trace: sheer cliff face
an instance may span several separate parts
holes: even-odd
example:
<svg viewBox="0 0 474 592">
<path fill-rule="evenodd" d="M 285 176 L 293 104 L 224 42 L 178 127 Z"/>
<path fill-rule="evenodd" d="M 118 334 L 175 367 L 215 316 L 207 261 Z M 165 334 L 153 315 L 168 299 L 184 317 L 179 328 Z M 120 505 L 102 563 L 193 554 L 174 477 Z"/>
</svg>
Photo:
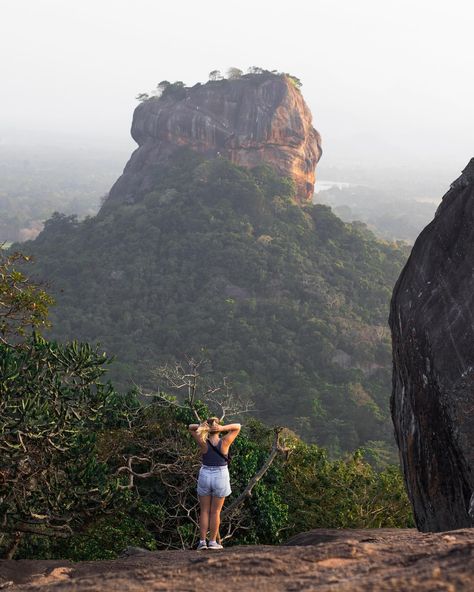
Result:
<svg viewBox="0 0 474 592">
<path fill-rule="evenodd" d="M 438 531 L 474 526 L 474 241 L 474 158 L 444 197 L 433 221 L 421 234 L 415 244 L 410 257 L 394 289 L 390 318 L 393 341 L 393 375 L 392 414 L 408 491 L 413 505 L 418 528 L 424 531 Z"/>
<path fill-rule="evenodd" d="M 165 163 L 177 148 L 187 146 L 210 158 L 220 155 L 239 165 L 252 167 L 265 163 L 274 167 L 283 174 L 294 179 L 297 187 L 297 197 L 300 202 L 310 201 L 313 194 L 315 178 L 315 167 L 321 155 L 320 136 L 312 126 L 312 116 L 299 90 L 285 76 L 269 75 L 253 75 L 234 80 L 215 81 L 185 89 L 143 102 L 135 110 L 131 133 L 139 147 L 133 154 L 122 175 L 112 189 L 106 207 L 115 202 L 134 201 L 137 196 L 153 189 L 153 168 L 158 164 Z"/>
</svg>

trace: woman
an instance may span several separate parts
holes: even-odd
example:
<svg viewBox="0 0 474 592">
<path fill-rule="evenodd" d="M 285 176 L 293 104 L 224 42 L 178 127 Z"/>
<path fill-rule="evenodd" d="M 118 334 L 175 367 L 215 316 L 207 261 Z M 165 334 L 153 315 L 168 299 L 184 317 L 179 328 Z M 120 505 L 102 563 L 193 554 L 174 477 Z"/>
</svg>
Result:
<svg viewBox="0 0 474 592">
<path fill-rule="evenodd" d="M 192 424 L 187 428 L 199 446 L 202 453 L 202 464 L 199 474 L 197 488 L 200 504 L 200 541 L 197 549 L 223 549 L 222 545 L 217 542 L 220 520 L 220 515 L 225 499 L 231 492 L 228 464 L 228 452 L 231 445 L 240 432 L 241 425 L 237 423 L 221 426 L 217 417 L 211 417 L 201 424 Z M 205 541 L 208 530 L 210 534 L 208 545 Z M 221 438 L 219 434 L 226 431 L 226 435 Z"/>
</svg>

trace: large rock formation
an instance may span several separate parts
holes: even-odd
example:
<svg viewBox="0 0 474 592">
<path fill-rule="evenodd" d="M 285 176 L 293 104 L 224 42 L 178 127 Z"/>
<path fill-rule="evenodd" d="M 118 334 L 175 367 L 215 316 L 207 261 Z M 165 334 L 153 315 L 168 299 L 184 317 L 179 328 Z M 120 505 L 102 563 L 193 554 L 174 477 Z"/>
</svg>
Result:
<svg viewBox="0 0 474 592">
<path fill-rule="evenodd" d="M 145 193 L 151 190 L 156 182 L 156 165 L 165 163 L 177 148 L 187 146 L 210 158 L 220 155 L 239 165 L 252 167 L 265 163 L 273 166 L 283 174 L 293 178 L 297 187 L 297 197 L 302 202 L 312 200 L 315 178 L 315 167 L 321 155 L 320 136 L 312 126 L 312 116 L 299 90 L 287 76 L 267 73 L 248 75 L 232 80 L 211 81 L 203 85 L 198 84 L 190 88 L 170 88 L 160 97 L 149 98 L 135 109 L 131 132 L 139 147 L 133 154 L 122 175 L 113 187 L 104 209 L 117 202 L 133 202 Z"/>
<path fill-rule="evenodd" d="M 390 318 L 393 341 L 393 375 L 392 414 L 409 496 L 413 505 L 418 528 L 424 531 L 439 531 L 474 525 L 473 505 L 474 477 L 474 158 L 444 196 L 434 219 L 421 234 L 414 245 L 411 255 L 394 289 Z"/>
</svg>

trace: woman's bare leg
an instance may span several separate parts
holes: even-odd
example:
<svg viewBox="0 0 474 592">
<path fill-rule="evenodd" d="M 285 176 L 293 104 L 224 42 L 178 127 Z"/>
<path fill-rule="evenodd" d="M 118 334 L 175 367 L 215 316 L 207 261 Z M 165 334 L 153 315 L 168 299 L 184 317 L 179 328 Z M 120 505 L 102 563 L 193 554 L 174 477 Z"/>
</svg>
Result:
<svg viewBox="0 0 474 592">
<path fill-rule="evenodd" d="M 209 522 L 211 502 L 211 496 L 199 496 L 200 506 L 200 515 L 199 519 L 200 529 L 200 539 L 205 541 L 209 527 Z"/>
<path fill-rule="evenodd" d="M 220 523 L 220 514 L 225 501 L 225 497 L 218 497 L 212 496 L 211 500 L 210 509 L 210 540 L 216 541 L 217 539 Z"/>
</svg>

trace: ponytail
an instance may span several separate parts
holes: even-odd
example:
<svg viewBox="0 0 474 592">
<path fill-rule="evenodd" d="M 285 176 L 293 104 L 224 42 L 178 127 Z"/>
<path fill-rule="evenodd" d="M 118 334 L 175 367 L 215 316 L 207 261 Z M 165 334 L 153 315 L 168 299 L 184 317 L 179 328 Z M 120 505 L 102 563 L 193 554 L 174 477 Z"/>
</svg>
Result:
<svg viewBox="0 0 474 592">
<path fill-rule="evenodd" d="M 219 417 L 210 417 L 200 424 L 196 431 L 196 432 L 204 444 L 207 442 L 210 433 L 213 428 L 220 423 Z"/>
</svg>

